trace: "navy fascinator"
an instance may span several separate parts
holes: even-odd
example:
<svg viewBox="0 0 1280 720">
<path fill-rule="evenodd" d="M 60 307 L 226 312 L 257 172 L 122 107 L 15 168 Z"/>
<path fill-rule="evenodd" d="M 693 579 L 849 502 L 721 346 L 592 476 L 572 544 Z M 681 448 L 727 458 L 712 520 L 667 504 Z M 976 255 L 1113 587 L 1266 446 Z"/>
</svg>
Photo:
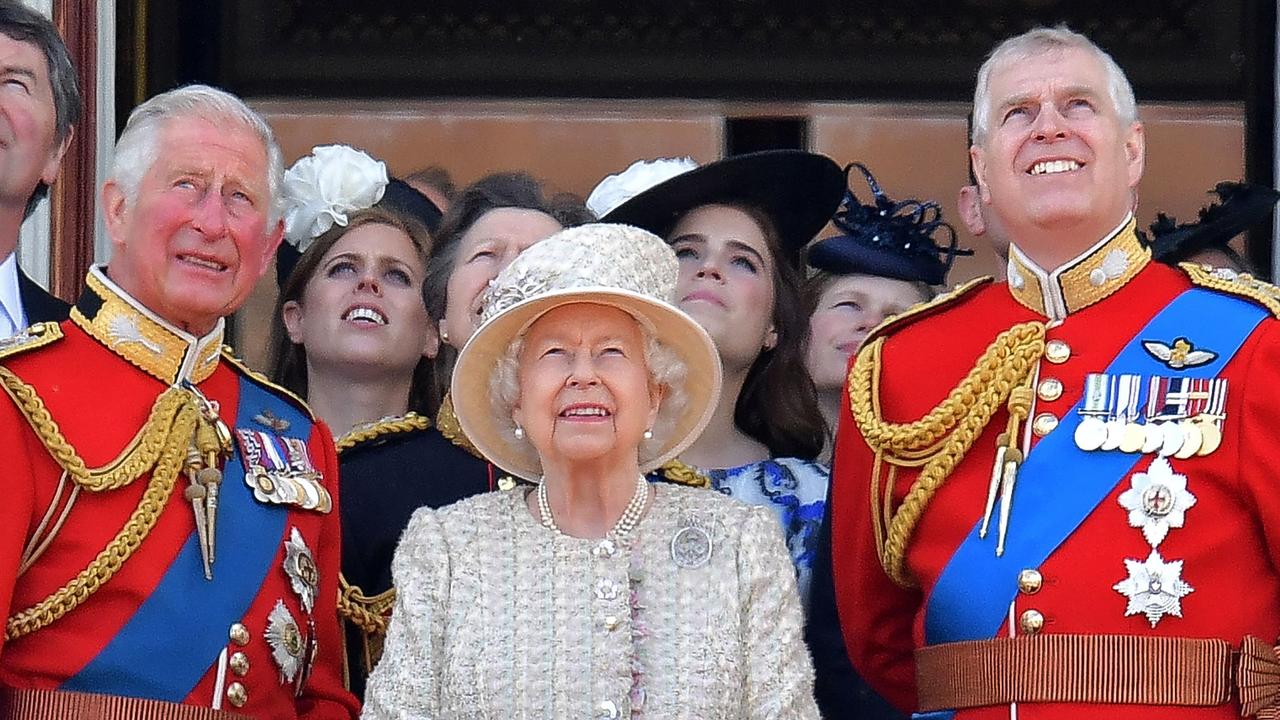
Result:
<svg viewBox="0 0 1280 720">
<path fill-rule="evenodd" d="M 942 220 L 941 208 L 936 202 L 911 199 L 895 201 L 888 197 L 868 169 L 860 163 L 853 163 L 845 168 L 846 182 L 855 167 L 866 181 L 872 197 L 870 204 L 863 204 L 851 189 L 846 189 L 843 202 L 831 221 L 843 234 L 815 242 L 809 249 L 808 264 L 817 269 L 837 274 L 865 274 L 942 286 L 956 256 L 971 256 L 974 251 L 960 248 L 954 229 Z M 945 245 L 940 245 L 935 239 L 941 233 L 945 234 Z"/>
</svg>

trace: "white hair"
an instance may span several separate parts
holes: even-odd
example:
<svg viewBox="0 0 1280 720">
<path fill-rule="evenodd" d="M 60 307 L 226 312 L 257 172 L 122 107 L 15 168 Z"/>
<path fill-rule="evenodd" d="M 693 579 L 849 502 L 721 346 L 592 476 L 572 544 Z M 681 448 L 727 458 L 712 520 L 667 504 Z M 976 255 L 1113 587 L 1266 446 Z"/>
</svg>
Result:
<svg viewBox="0 0 1280 720">
<path fill-rule="evenodd" d="M 993 50 L 978 71 L 973 104 L 973 144 L 984 143 L 990 127 L 991 100 L 990 95 L 990 79 L 995 69 L 1012 62 L 1026 60 L 1032 57 L 1074 48 L 1090 52 L 1103 64 L 1108 80 L 1108 92 L 1121 122 L 1125 127 L 1138 120 L 1136 101 L 1132 87 L 1123 71 L 1111 56 L 1085 36 L 1068 29 L 1064 24 L 1051 28 L 1039 27 L 1005 40 Z"/>
<path fill-rule="evenodd" d="M 684 386 L 687 375 L 687 366 L 676 352 L 656 338 L 643 323 L 637 323 L 643 336 L 645 363 L 652 383 L 665 389 L 654 425 L 651 429 L 652 438 L 642 441 L 640 454 L 642 465 L 646 457 L 652 457 L 658 449 L 665 446 L 687 402 Z M 519 372 L 519 356 L 523 348 L 526 331 L 512 341 L 503 355 L 499 357 L 492 371 L 490 386 L 493 390 L 490 400 L 501 430 L 509 437 L 516 427 L 512 415 L 520 396 Z"/>
<path fill-rule="evenodd" d="M 236 96 L 216 88 L 197 84 L 178 88 L 153 97 L 133 110 L 117 142 L 113 159 L 107 178 L 120 186 L 129 205 L 134 205 L 143 178 L 158 158 L 160 151 L 160 134 L 169 120 L 176 118 L 199 118 L 238 124 L 255 133 L 261 141 L 267 156 L 268 205 L 267 210 L 268 226 L 274 226 L 281 216 L 280 191 L 284 170 L 282 152 L 270 127 L 263 118 Z"/>
</svg>

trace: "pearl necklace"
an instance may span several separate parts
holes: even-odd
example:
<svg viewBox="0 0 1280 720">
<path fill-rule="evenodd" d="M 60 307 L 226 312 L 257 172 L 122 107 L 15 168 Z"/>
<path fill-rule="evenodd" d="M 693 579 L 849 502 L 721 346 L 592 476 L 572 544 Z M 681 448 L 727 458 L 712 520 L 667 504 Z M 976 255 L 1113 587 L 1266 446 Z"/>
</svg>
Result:
<svg viewBox="0 0 1280 720">
<path fill-rule="evenodd" d="M 607 535 L 619 539 L 632 531 L 638 524 L 647 506 L 649 494 L 649 484 L 641 474 L 637 479 L 635 491 L 630 501 L 617 522 Z M 560 536 L 564 534 L 555 523 L 551 510 L 548 497 L 545 478 L 539 482 L 537 489 L 537 502 L 542 525 Z"/>
</svg>

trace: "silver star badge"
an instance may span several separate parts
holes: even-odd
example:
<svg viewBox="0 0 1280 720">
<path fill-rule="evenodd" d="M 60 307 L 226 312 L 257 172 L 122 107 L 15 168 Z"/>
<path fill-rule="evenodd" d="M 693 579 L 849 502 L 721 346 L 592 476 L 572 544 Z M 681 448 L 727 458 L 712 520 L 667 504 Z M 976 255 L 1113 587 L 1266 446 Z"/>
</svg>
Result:
<svg viewBox="0 0 1280 720">
<path fill-rule="evenodd" d="M 319 576 L 318 570 L 312 554 L 297 528 L 293 527 L 289 538 L 285 543 L 286 554 L 284 564 L 285 570 L 293 590 L 299 597 L 305 611 L 309 614 L 313 611 L 315 598 L 318 590 Z"/>
<path fill-rule="evenodd" d="M 1154 628 L 1166 613 L 1181 618 L 1181 598 L 1192 592 L 1193 588 L 1181 579 L 1183 560 L 1166 562 L 1154 548 L 1145 562 L 1132 559 L 1125 560 L 1129 576 L 1112 587 L 1128 598 L 1125 617 L 1143 613 Z"/>
<path fill-rule="evenodd" d="M 278 667 L 281 683 L 294 683 L 303 665 L 306 644 L 298 625 L 284 603 L 278 600 L 268 617 L 268 626 L 265 635 L 271 650 L 272 657 Z"/>
<path fill-rule="evenodd" d="M 1131 527 L 1141 528 L 1144 536 L 1154 549 L 1166 538 L 1170 528 L 1184 527 L 1186 511 L 1196 504 L 1196 497 L 1187 490 L 1187 479 L 1185 475 L 1175 473 L 1165 457 L 1157 457 L 1145 472 L 1135 473 L 1131 478 L 1131 487 L 1119 495 L 1119 504 L 1129 511 L 1129 523 Z"/>
</svg>

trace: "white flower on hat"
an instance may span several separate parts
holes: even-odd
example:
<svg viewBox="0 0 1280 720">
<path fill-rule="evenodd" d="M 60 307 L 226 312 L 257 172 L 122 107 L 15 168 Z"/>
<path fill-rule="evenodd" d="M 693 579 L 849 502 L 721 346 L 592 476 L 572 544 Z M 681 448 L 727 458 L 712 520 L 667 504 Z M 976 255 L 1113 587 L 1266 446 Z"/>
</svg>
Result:
<svg viewBox="0 0 1280 720">
<path fill-rule="evenodd" d="M 385 164 L 354 148 L 344 145 L 315 146 L 311 154 L 300 159 L 284 174 L 285 237 L 301 251 L 305 251 L 314 239 L 335 225 L 346 226 L 350 213 L 371 207 L 381 199 L 389 180 Z"/>
<path fill-rule="evenodd" d="M 635 196 L 676 176 L 697 168 L 698 164 L 690 156 L 682 158 L 661 158 L 650 161 L 638 160 L 621 173 L 610 175 L 603 179 L 590 194 L 586 201 L 586 205 L 599 219 Z"/>
</svg>

